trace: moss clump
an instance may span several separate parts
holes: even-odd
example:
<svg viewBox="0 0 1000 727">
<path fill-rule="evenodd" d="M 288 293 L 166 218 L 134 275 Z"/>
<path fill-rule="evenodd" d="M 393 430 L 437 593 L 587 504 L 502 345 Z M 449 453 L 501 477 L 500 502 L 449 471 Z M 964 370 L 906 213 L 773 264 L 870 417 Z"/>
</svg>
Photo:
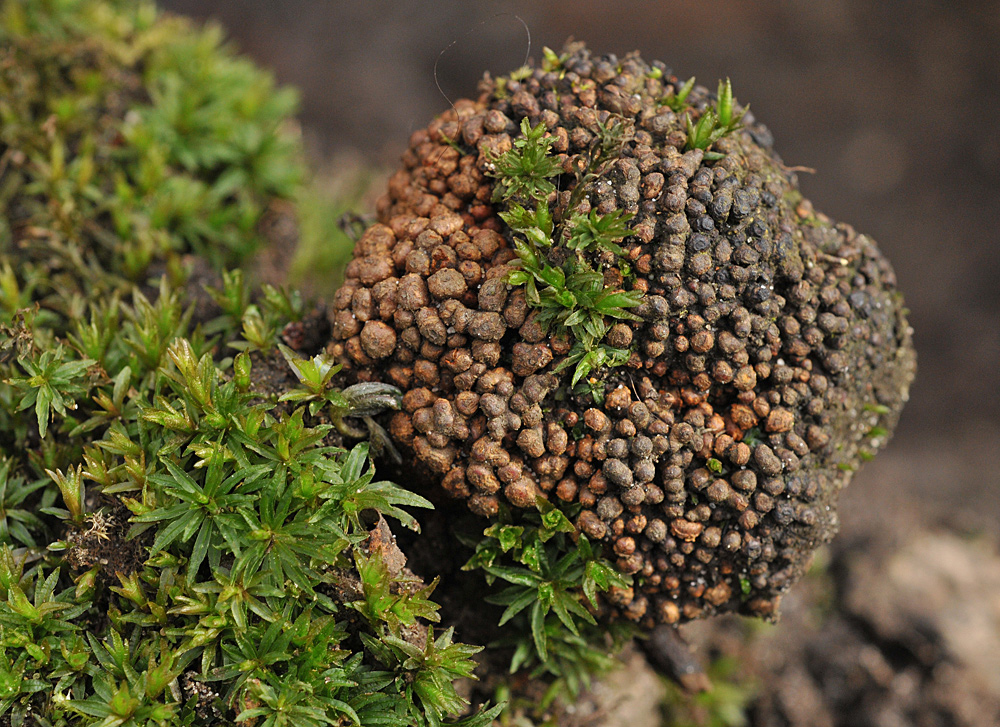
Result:
<svg viewBox="0 0 1000 727">
<path fill-rule="evenodd" d="M 372 227 L 361 237 L 332 311 L 333 349 L 352 381 L 387 381 L 404 391 L 402 411 L 391 416 L 389 434 L 422 467 L 426 478 L 495 523 L 479 546 L 497 558 L 483 563 L 488 573 L 500 562 L 531 573 L 506 578 L 548 604 L 553 588 L 590 603 L 583 572 L 568 580 L 548 574 L 549 564 L 580 557 L 580 545 L 611 560 L 629 585 L 611 583 L 597 610 L 651 626 L 732 611 L 770 617 L 819 544 L 837 529 L 836 500 L 858 462 L 884 444 L 902 406 L 915 368 L 910 333 L 891 266 L 869 238 L 816 212 L 799 193 L 795 176 L 773 151 L 770 133 L 734 101 L 730 83 L 714 94 L 638 57 L 592 56 L 581 43 L 535 67 L 482 83 L 478 99 L 461 101 L 413 136 Z M 563 541 L 545 540 L 546 559 L 496 541 L 498 528 L 532 527 L 539 513 L 559 512 L 571 526 Z M 543 620 L 532 616 L 536 651 L 544 655 Z M 548 614 L 569 629 L 569 616 Z"/>
<path fill-rule="evenodd" d="M 9 2 L 0 18 L 0 221 L 0 723 L 12 725 L 308 725 L 341 724 L 438 725 L 472 711 L 453 683 L 472 674 L 477 647 L 456 642 L 430 597 L 435 585 L 411 572 L 386 520 L 416 528 L 411 510 L 429 506 L 425 498 L 375 478 L 367 445 L 342 434 L 381 434 L 371 415 L 398 407 L 399 392 L 382 384 L 333 389 L 337 365 L 320 351 L 329 333 L 324 320 L 293 294 L 268 286 L 256 289 L 223 265 L 245 260 L 259 243 L 258 224 L 275 200 L 295 193 L 300 154 L 295 138 L 284 133 L 293 99 L 252 66 L 219 47 L 217 34 L 159 14 L 149 4 L 81 2 Z M 463 724 L 484 726 L 498 713 L 496 709 L 471 716 Z"/>
<path fill-rule="evenodd" d="M 259 222 L 276 199 L 290 197 L 302 175 L 299 142 L 288 117 L 297 104 L 294 91 L 276 88 L 270 76 L 222 47 L 219 29 L 199 29 L 179 18 L 161 17 L 150 2 L 23 2 L 5 2 L 0 25 L 0 250 L 17 249 L 19 261 L 42 261 L 39 249 L 46 251 L 54 288 L 61 270 L 75 271 L 98 265 L 140 282 L 155 261 L 162 265 L 190 251 L 215 264 L 238 264 L 260 245 Z"/>
<path fill-rule="evenodd" d="M 18 341 L 18 354 L 5 369 L 5 412 L 15 438 L 2 462 L 8 542 L 0 546 L 3 706 L 13 720 L 35 713 L 49 720 L 121 718 L 122 723 L 211 724 L 262 716 L 272 724 L 325 724 L 337 717 L 366 724 L 378 715 L 400 724 L 441 718 L 464 709 L 451 681 L 472 675 L 474 647 L 453 643 L 450 631 L 432 632 L 438 606 L 428 599 L 432 588 L 409 571 L 383 517 L 415 526 L 413 517 L 399 508 L 429 506 L 423 498 L 374 477 L 364 444 L 346 450 L 330 419 L 369 414 L 393 402 L 384 391 L 329 391 L 320 371 L 337 371 L 329 361 L 287 351 L 290 365 L 272 348 L 284 316 L 264 299 L 259 313 L 245 312 L 243 323 L 256 319 L 272 332 L 267 341 L 232 334 L 240 319 L 223 314 L 208 323 L 226 333 L 209 337 L 186 321 L 184 296 L 164 286 L 154 304 L 137 292 L 119 303 L 123 318 L 95 331 L 110 342 L 101 359 L 85 359 L 69 340 L 41 346 L 31 317 L 6 331 Z M 278 379 L 283 395 L 260 383 Z"/>
</svg>

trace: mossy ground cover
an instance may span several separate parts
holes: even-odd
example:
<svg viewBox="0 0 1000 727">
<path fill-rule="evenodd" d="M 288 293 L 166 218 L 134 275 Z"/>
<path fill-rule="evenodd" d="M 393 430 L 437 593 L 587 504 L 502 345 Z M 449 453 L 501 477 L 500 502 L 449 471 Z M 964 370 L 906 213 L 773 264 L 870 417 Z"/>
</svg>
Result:
<svg viewBox="0 0 1000 727">
<path fill-rule="evenodd" d="M 395 390 L 375 385 L 338 391 L 330 383 L 338 368 L 306 333 L 311 312 L 297 294 L 251 283 L 232 265 L 249 264 L 262 241 L 261 224 L 271 206 L 302 195 L 302 153 L 290 116 L 295 96 L 221 44 L 219 31 L 159 15 L 151 4 L 81 2 L 6 3 L 0 22 L 0 323 L 2 330 L 0 382 L 0 716 L 11 725 L 310 724 L 438 724 L 469 712 L 453 683 L 472 674 L 477 647 L 459 643 L 439 619 L 432 588 L 409 570 L 385 520 L 416 528 L 415 512 L 430 505 L 423 498 L 377 478 L 365 444 L 343 438 L 382 408 L 398 406 Z M 487 724 L 495 710 L 471 717 L 466 724 Z M 281 331 L 293 347 L 277 348 Z"/>
</svg>

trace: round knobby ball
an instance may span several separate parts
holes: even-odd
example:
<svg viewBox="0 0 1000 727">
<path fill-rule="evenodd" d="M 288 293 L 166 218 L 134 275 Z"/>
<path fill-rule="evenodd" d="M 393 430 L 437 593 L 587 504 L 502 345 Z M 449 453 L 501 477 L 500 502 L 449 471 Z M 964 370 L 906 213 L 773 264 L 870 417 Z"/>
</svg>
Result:
<svg viewBox="0 0 1000 727">
<path fill-rule="evenodd" d="M 533 508 L 538 496 L 559 504 L 622 571 L 636 576 L 633 587 L 610 594 L 608 609 L 645 624 L 672 623 L 726 611 L 772 616 L 782 593 L 802 574 L 814 549 L 836 532 L 836 499 L 859 462 L 883 445 L 897 418 L 915 369 L 910 333 L 892 269 L 871 239 L 815 211 L 799 192 L 795 175 L 772 150 L 771 134 L 747 112 L 739 125 L 707 144 L 692 139 L 700 120 L 720 108 L 720 98 L 701 87 L 685 87 L 661 63 L 647 64 L 636 55 L 596 57 L 575 43 L 557 64 L 495 80 L 484 79 L 477 100 L 463 100 L 415 134 L 378 208 L 378 221 L 360 238 L 331 311 L 333 350 L 351 380 L 387 381 L 406 392 L 387 429 L 426 477 L 486 518 L 502 508 Z M 620 365 L 596 367 L 574 386 L 574 367 L 565 365 L 575 341 L 544 318 L 525 285 L 510 283 L 521 263 L 494 188 L 498 160 L 524 138 L 522 120 L 544 125 L 558 173 L 547 202 L 557 224 L 571 213 L 631 214 L 620 254 L 600 250 L 588 259 L 610 289 L 642 295 L 634 320 L 614 320 L 603 341 L 627 353 Z M 612 124 L 625 131 L 613 156 L 592 175 L 582 174 Z M 553 266 L 568 252 L 556 245 L 547 253 Z"/>
</svg>

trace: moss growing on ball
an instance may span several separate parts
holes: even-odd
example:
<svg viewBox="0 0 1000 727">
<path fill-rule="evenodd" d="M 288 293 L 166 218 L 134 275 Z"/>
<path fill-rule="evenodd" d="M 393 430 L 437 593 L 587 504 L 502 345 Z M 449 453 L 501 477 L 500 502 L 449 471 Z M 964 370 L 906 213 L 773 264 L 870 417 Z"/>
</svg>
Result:
<svg viewBox="0 0 1000 727">
<path fill-rule="evenodd" d="M 892 431 L 915 368 L 910 336 L 891 266 L 869 238 L 814 211 L 773 149 L 770 132 L 734 101 L 728 81 L 714 94 L 634 55 L 595 57 L 580 43 L 537 68 L 482 83 L 478 99 L 461 101 L 414 136 L 379 208 L 379 221 L 361 237 L 332 311 L 333 349 L 352 381 L 384 381 L 403 389 L 403 410 L 391 416 L 388 429 L 398 446 L 417 461 L 428 483 L 466 501 L 473 512 L 507 527 L 529 526 L 538 511 L 559 511 L 574 528 L 549 557 L 575 557 L 581 543 L 627 578 L 590 605 L 581 579 L 567 587 L 586 608 L 643 624 L 676 623 L 732 610 L 772 618 L 782 595 L 802 573 L 814 548 L 836 532 L 836 499 L 860 460 L 886 441 L 865 436 L 874 427 Z M 480 545 L 504 560 L 552 586 L 534 554 L 492 545 L 496 524 Z M 620 315 L 582 306 L 580 291 L 629 302 Z M 604 244 L 578 243 L 584 233 Z"/>
</svg>

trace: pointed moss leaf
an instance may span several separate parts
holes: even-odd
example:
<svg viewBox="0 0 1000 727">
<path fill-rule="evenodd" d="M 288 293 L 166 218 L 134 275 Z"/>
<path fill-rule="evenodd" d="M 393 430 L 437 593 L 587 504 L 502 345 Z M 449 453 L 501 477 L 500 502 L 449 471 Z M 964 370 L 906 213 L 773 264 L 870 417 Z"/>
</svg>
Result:
<svg viewBox="0 0 1000 727">
<path fill-rule="evenodd" d="M 536 601 L 531 608 L 530 617 L 530 624 L 532 637 L 540 660 L 543 662 L 548 658 L 547 649 L 547 635 L 545 629 L 545 612 L 540 601 Z"/>
<path fill-rule="evenodd" d="M 593 208 L 587 215 L 575 214 L 570 220 L 570 230 L 566 245 L 569 249 L 587 252 L 594 250 L 607 250 L 619 256 L 623 254 L 622 248 L 615 243 L 632 233 L 626 223 L 634 216 L 620 209 L 601 215 Z"/>
<path fill-rule="evenodd" d="M 733 100 L 732 87 L 729 77 L 725 82 L 719 81 L 717 93 L 717 101 L 718 117 L 720 125 L 724 127 L 729 127 L 732 122 Z"/>
<path fill-rule="evenodd" d="M 318 354 L 310 359 L 301 358 L 285 345 L 279 343 L 278 347 L 283 356 L 298 379 L 311 394 L 320 394 L 324 392 L 334 375 L 340 370 L 341 366 L 324 354 Z"/>
<path fill-rule="evenodd" d="M 367 461 L 368 455 L 368 443 L 361 442 L 351 449 L 341 466 L 341 476 L 347 481 L 358 480 L 362 475 L 364 466 Z"/>
<path fill-rule="evenodd" d="M 531 278 L 529 274 L 520 270 L 514 270 L 507 274 L 507 283 L 515 287 L 527 284 Z"/>
<path fill-rule="evenodd" d="M 565 273 L 559 268 L 555 268 L 548 265 L 545 265 L 539 274 L 542 281 L 556 288 L 562 288 L 565 283 Z"/>
<path fill-rule="evenodd" d="M 552 599 L 552 610 L 556 615 L 560 622 L 574 635 L 579 635 L 579 631 L 575 622 L 571 616 L 567 607 L 569 603 L 575 603 L 575 599 L 559 594 Z"/>
<path fill-rule="evenodd" d="M 530 247 L 526 242 L 519 240 L 515 240 L 514 243 L 516 252 L 521 262 L 530 273 L 540 268 L 540 263 L 538 255 L 534 248 Z"/>
<path fill-rule="evenodd" d="M 678 112 L 684 108 L 687 98 L 694 87 L 696 78 L 691 76 L 676 92 L 669 93 L 661 102 L 671 108 L 673 111 Z"/>
<path fill-rule="evenodd" d="M 533 588 L 537 586 L 541 581 L 540 577 L 522 568 L 515 568 L 503 566 L 492 566 L 486 569 L 488 573 L 514 584 Z"/>
<path fill-rule="evenodd" d="M 521 136 L 513 142 L 513 147 L 495 160 L 490 174 L 497 180 L 494 186 L 493 201 L 498 202 L 516 199 L 526 201 L 530 200 L 543 201 L 555 190 L 555 185 L 548 179 L 560 174 L 562 170 L 548 152 L 555 139 L 546 135 L 545 125 L 540 123 L 533 128 L 525 117 L 520 126 Z"/>
<path fill-rule="evenodd" d="M 509 599 L 502 595 L 492 596 L 487 599 L 490 603 L 494 603 L 498 605 L 507 605 L 507 607 L 501 616 L 497 626 L 503 626 L 512 618 L 537 600 L 537 592 L 533 590 L 519 590 L 511 589 Z"/>
<path fill-rule="evenodd" d="M 492 707 L 488 707 L 489 703 L 485 703 L 480 709 L 480 711 L 475 714 L 452 723 L 453 727 L 490 727 L 493 723 L 507 707 L 507 701 L 501 701 Z"/>
<path fill-rule="evenodd" d="M 629 585 L 630 579 L 623 576 L 616 570 L 604 562 L 596 560 L 592 560 L 587 563 L 583 585 L 584 592 L 591 604 L 596 607 L 597 603 L 596 596 L 598 590 L 606 591 L 613 586 L 623 588 Z"/>
</svg>

